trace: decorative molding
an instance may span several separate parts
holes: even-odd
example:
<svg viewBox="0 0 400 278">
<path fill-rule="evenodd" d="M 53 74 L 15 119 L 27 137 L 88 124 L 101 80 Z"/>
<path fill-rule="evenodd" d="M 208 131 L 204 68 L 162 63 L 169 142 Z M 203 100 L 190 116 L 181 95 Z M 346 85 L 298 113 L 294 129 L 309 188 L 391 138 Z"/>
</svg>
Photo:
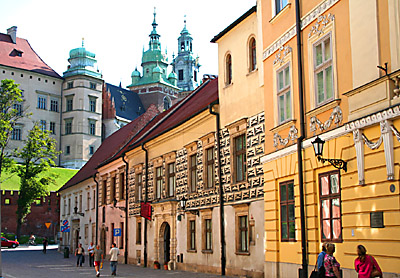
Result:
<svg viewBox="0 0 400 278">
<path fill-rule="evenodd" d="M 384 120 L 389 120 L 398 117 L 400 117 L 400 105 L 397 106 L 393 107 L 392 107 L 383 111 L 374 114 L 354 121 L 346 124 L 345 127 L 346 131 L 352 131 L 356 129 L 361 129 L 378 123 Z"/>
<path fill-rule="evenodd" d="M 392 131 L 396 137 L 399 142 L 400 142 L 400 132 L 392 125 L 390 125 L 390 127 Z"/>
<path fill-rule="evenodd" d="M 298 131 L 294 124 L 290 128 L 289 132 L 288 137 L 284 139 L 277 133 L 274 134 L 273 142 L 274 142 L 273 144 L 276 149 L 278 149 L 279 145 L 281 145 L 286 146 L 289 142 L 290 141 L 295 141 L 298 137 Z"/>
<path fill-rule="evenodd" d="M 289 46 L 281 46 L 279 50 L 280 50 L 280 52 L 276 54 L 275 58 L 273 62 L 273 65 L 275 65 L 279 63 L 280 65 L 284 63 L 284 57 L 285 57 L 290 53 L 292 52 L 292 48 Z"/>
<path fill-rule="evenodd" d="M 381 136 L 383 139 L 385 156 L 387 172 L 387 180 L 394 180 L 394 159 L 393 142 L 393 138 L 391 130 L 391 122 L 387 120 L 385 120 L 380 123 L 381 131 Z"/>
<path fill-rule="evenodd" d="M 364 150 L 364 143 L 362 135 L 363 135 L 361 131 L 358 129 L 353 131 L 353 135 L 354 143 L 356 151 L 357 164 L 358 174 L 359 185 L 365 184 L 365 171 Z"/>
<path fill-rule="evenodd" d="M 327 25 L 335 20 L 335 16 L 329 13 L 328 15 L 322 15 L 318 17 L 317 21 L 311 29 L 309 33 L 308 38 L 310 38 L 315 35 L 319 36 L 324 33 L 324 30 Z"/>
<path fill-rule="evenodd" d="M 301 28 L 302 30 L 308 26 L 313 21 L 321 15 L 335 4 L 341 0 L 325 0 L 313 10 L 306 15 L 301 21 Z M 268 47 L 263 53 L 263 61 L 269 57 L 296 35 L 296 28 L 297 27 L 293 26 L 286 32 Z"/>
<path fill-rule="evenodd" d="M 310 133 L 311 131 L 314 135 L 318 128 L 322 131 L 322 132 L 327 130 L 331 125 L 333 121 L 338 127 L 341 122 L 342 122 L 343 118 L 343 114 L 341 109 L 340 106 L 336 106 L 333 110 L 328 120 L 324 123 L 321 122 L 316 116 L 312 116 L 310 119 Z"/>
<path fill-rule="evenodd" d="M 380 147 L 381 144 L 383 139 L 381 135 L 377 142 L 374 143 L 367 138 L 364 134 L 361 134 L 362 138 L 365 143 L 365 145 L 366 145 L 372 150 L 374 150 Z"/>
</svg>

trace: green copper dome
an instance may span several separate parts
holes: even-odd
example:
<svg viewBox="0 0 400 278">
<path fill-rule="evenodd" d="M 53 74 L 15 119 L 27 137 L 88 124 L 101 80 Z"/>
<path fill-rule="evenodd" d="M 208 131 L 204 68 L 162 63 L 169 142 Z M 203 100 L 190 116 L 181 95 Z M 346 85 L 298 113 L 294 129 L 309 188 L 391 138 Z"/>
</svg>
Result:
<svg viewBox="0 0 400 278">
<path fill-rule="evenodd" d="M 75 58 L 84 57 L 91 58 L 95 58 L 95 54 L 86 50 L 84 47 L 79 47 L 81 48 L 76 48 L 71 50 L 69 53 L 70 58 Z"/>
<path fill-rule="evenodd" d="M 155 73 L 163 73 L 162 69 L 157 65 L 153 70 L 152 72 Z"/>
<path fill-rule="evenodd" d="M 135 70 L 132 72 L 131 77 L 140 77 L 140 73 L 137 69 L 136 67 Z"/>
<path fill-rule="evenodd" d="M 168 77 L 168 79 L 177 79 L 177 76 L 175 72 L 171 72 Z"/>
</svg>

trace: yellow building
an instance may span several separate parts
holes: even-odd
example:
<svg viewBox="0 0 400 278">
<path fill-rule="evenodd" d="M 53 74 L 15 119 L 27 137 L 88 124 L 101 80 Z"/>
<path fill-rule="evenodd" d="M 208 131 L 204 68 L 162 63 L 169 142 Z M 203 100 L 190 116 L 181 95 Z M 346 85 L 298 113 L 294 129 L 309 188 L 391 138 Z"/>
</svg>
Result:
<svg viewBox="0 0 400 278">
<path fill-rule="evenodd" d="M 399 30 L 400 6 L 397 0 L 362 1 L 358 0 L 312 0 L 302 1 L 286 0 L 272 1 L 262 0 L 261 5 L 262 14 L 265 117 L 265 154 L 261 160 L 264 166 L 265 250 L 265 277 L 297 277 L 302 264 L 307 265 L 309 274 L 315 264 L 323 241 L 336 242 L 335 256 L 341 265 L 344 277 L 357 277 L 354 267 L 357 244 L 363 244 L 369 253 L 377 259 L 386 277 L 400 277 L 400 206 L 399 202 L 400 120 L 399 76 L 400 72 L 400 35 Z M 322 163 L 315 155 L 312 144 L 317 135 L 326 142 L 322 158 L 340 159 L 347 163 L 347 171 L 336 169 L 331 162 Z M 296 2 L 300 2 L 299 13 L 296 18 Z"/>
</svg>

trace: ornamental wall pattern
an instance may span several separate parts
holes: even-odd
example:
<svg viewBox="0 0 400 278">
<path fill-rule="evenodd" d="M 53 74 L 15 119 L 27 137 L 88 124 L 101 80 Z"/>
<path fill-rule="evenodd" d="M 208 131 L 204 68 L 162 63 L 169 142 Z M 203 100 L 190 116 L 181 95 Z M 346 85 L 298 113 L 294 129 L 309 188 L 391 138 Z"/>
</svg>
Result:
<svg viewBox="0 0 400 278">
<path fill-rule="evenodd" d="M 223 128 L 220 132 L 221 177 L 224 193 L 224 202 L 231 203 L 250 199 L 263 198 L 263 167 L 261 163 L 261 158 L 264 154 L 265 128 L 265 118 L 264 113 L 260 113 L 246 120 L 246 181 L 238 183 L 233 183 L 232 171 L 233 167 L 232 156 L 232 141 L 235 135 L 230 133 L 228 128 Z M 196 148 L 195 152 L 197 165 L 196 171 L 197 177 L 196 192 L 190 192 L 189 171 L 189 157 L 187 148 L 184 147 L 176 151 L 175 168 L 175 175 L 176 183 L 175 196 L 167 199 L 180 200 L 184 195 L 188 199 L 187 208 L 196 208 L 213 206 L 219 204 L 219 193 L 218 164 L 216 146 L 216 139 L 213 144 L 215 151 L 215 167 L 214 176 L 215 186 L 211 188 L 206 188 L 204 177 L 205 166 L 204 157 L 205 148 L 202 141 L 199 138 L 196 142 Z M 129 190 L 129 216 L 135 216 L 140 215 L 140 203 L 135 200 L 136 180 L 135 169 L 131 167 L 128 178 Z M 155 201 L 155 191 L 154 187 L 156 180 L 154 169 L 154 163 L 150 160 L 148 168 L 148 202 Z M 166 167 L 165 159 L 163 156 L 162 167 L 162 199 L 167 198 Z M 142 200 L 144 200 L 145 190 L 143 177 L 142 189 Z M 145 177 L 145 169 L 143 166 L 142 176 Z"/>
</svg>

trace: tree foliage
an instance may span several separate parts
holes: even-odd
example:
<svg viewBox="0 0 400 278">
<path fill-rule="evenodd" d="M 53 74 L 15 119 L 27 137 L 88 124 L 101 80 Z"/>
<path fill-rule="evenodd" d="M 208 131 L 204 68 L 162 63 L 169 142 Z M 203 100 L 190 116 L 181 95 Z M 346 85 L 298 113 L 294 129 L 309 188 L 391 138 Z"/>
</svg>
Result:
<svg viewBox="0 0 400 278">
<path fill-rule="evenodd" d="M 20 164 L 14 165 L 12 172 L 16 173 L 20 178 L 20 185 L 17 214 L 17 236 L 20 237 L 21 226 L 24 221 L 26 216 L 30 213 L 30 209 L 33 202 L 48 195 L 49 191 L 48 186 L 51 182 L 55 182 L 55 176 L 50 174 L 49 170 L 51 166 L 56 166 L 54 161 L 59 153 L 56 149 L 56 140 L 50 136 L 50 131 L 42 131 L 38 124 L 35 124 L 29 132 L 26 143 L 23 148 L 15 151 L 13 155 L 21 160 Z"/>
<path fill-rule="evenodd" d="M 16 109 L 17 105 L 22 102 L 21 94 L 21 90 L 18 88 L 20 84 L 15 84 L 13 80 L 5 79 L 1 80 L 0 91 L 0 175 L 1 177 L 1 172 L 4 166 L 8 166 L 12 161 L 6 152 L 6 147 L 8 143 L 12 133 L 14 127 L 17 121 L 24 116 L 21 110 Z"/>
</svg>

